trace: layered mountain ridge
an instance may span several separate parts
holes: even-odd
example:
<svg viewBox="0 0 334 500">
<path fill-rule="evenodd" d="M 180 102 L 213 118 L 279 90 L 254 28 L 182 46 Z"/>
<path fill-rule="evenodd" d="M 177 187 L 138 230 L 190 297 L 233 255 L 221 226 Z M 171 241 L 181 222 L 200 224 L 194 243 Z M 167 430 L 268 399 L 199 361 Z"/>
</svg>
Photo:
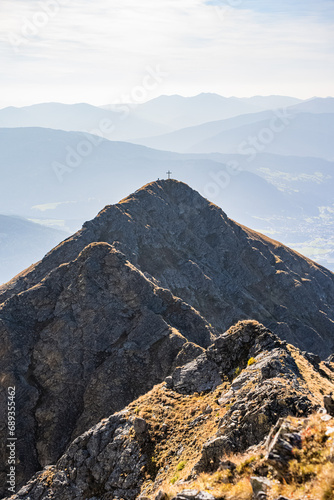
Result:
<svg viewBox="0 0 334 500">
<path fill-rule="evenodd" d="M 38 500 L 43 497 L 52 500 L 107 500 L 144 498 L 148 500 L 207 500 L 268 498 L 269 489 L 280 493 L 280 480 L 285 486 L 291 482 L 288 460 L 298 461 L 298 451 L 305 447 L 309 479 L 313 479 L 313 470 L 319 470 L 319 463 L 326 467 L 329 479 L 334 466 L 330 465 L 334 453 L 327 455 L 333 438 L 332 417 L 324 415 L 319 435 L 315 435 L 314 422 L 308 416 L 319 409 L 324 414 L 322 394 L 334 388 L 334 364 L 321 362 L 316 356 L 305 355 L 256 322 L 248 321 L 239 323 L 215 340 L 213 344 L 190 362 L 175 368 L 165 382 L 156 386 L 149 392 L 119 412 L 104 419 L 73 441 L 59 460 L 34 476 L 12 499 L 17 500 Z M 314 485 L 317 499 L 334 484 L 323 481 Z M 297 483 L 298 492 L 310 491 L 306 480 L 302 485 Z M 199 492 L 197 487 L 210 484 L 210 474 L 212 479 L 208 491 Z M 314 451 L 325 452 L 320 458 Z M 294 474 L 299 471 L 294 463 Z M 267 479 L 264 474 L 275 480 Z"/>
<path fill-rule="evenodd" d="M 332 300 L 334 293 L 333 273 L 279 243 L 234 222 L 219 208 L 206 200 L 185 184 L 174 180 L 163 180 L 149 184 L 115 205 L 105 207 L 95 219 L 84 224 L 83 228 L 49 253 L 41 262 L 9 283 L 0 288 L 0 302 L 37 284 L 49 273 L 64 263 L 74 260 L 87 245 L 96 242 L 107 242 L 125 254 L 129 261 L 157 284 L 168 289 L 194 307 L 212 324 L 223 331 L 240 319 L 256 319 L 275 331 L 280 336 L 300 347 L 326 357 L 334 351 L 334 311 Z"/>
<path fill-rule="evenodd" d="M 282 339 L 304 350 L 326 357 L 334 351 L 334 276 L 331 272 L 282 245 L 234 222 L 220 209 L 183 183 L 171 179 L 150 183 L 115 205 L 105 207 L 95 219 L 84 224 L 83 228 L 47 254 L 44 259 L 0 288 L 1 371 L 3 387 L 17 386 L 18 452 L 17 480 L 20 486 L 35 472 L 57 461 L 72 441 L 104 418 L 121 409 L 171 375 L 173 384 L 178 368 L 204 355 L 204 350 L 221 334 L 239 320 L 258 320 Z M 0 428 L 2 464 L 6 462 L 6 430 Z M 243 364 L 250 355 L 259 356 L 260 350 L 250 351 L 248 345 L 244 359 L 241 350 L 238 355 Z M 213 371 L 213 379 L 217 385 L 222 371 Z M 6 467 L 0 472 L 5 485 Z M 226 361 L 215 361 L 226 370 Z M 201 368 L 196 365 L 193 382 Z M 1 401 L 5 402 L 6 394 L 2 390 Z"/>
<path fill-rule="evenodd" d="M 86 246 L 76 259 L 53 270 L 37 285 L 8 299 L 0 308 L 0 318 L 2 397 L 5 401 L 4 387 L 17 387 L 17 419 L 18 457 L 17 477 L 19 482 L 26 480 L 37 470 L 57 459 L 71 440 L 104 417 L 119 410 L 163 380 L 169 373 L 174 363 L 191 359 L 213 340 L 215 331 L 199 313 L 165 289 L 158 288 L 126 260 L 125 256 L 106 243 L 93 243 Z M 1 476 L 5 485 L 6 443 L 6 429 L 2 428 L 1 461 L 2 465 Z"/>
</svg>

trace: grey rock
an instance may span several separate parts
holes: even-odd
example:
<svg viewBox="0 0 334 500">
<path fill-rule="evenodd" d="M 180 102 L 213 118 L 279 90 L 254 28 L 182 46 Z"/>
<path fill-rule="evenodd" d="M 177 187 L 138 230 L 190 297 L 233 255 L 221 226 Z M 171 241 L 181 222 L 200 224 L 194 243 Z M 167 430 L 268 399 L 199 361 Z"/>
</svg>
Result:
<svg viewBox="0 0 334 500">
<path fill-rule="evenodd" d="M 161 427 L 161 431 L 164 433 L 166 433 L 168 431 L 168 427 L 167 424 L 163 424 Z"/>
<path fill-rule="evenodd" d="M 195 473 L 214 471 L 218 469 L 222 458 L 224 454 L 228 452 L 233 451 L 233 443 L 225 436 L 220 437 L 216 437 L 211 439 L 205 443 L 201 451 L 201 457 L 194 468 Z"/>
<path fill-rule="evenodd" d="M 321 357 L 315 354 L 304 351 L 303 353 L 302 351 L 303 356 L 315 367 L 317 368 L 319 365 L 321 361 Z"/>
<path fill-rule="evenodd" d="M 334 348 L 333 304 L 334 288 L 333 273 L 314 263 L 281 244 L 234 222 L 220 209 L 205 199 L 185 184 L 174 180 L 163 180 L 149 184 L 115 205 L 105 207 L 95 219 L 84 224 L 83 228 L 52 251 L 37 265 L 8 284 L 0 287 L 0 303 L 40 283 L 49 273 L 65 263 L 75 260 L 85 247 L 94 242 L 107 242 L 123 252 L 129 261 L 162 287 L 170 289 L 174 295 L 183 298 L 183 310 L 189 304 L 194 307 L 216 327 L 223 331 L 241 318 L 254 317 L 287 341 L 303 349 L 325 357 L 331 354 Z M 307 314 L 303 313 L 307 303 Z"/>
<path fill-rule="evenodd" d="M 228 469 L 232 471 L 236 469 L 236 464 L 229 460 L 224 460 L 220 462 L 218 470 L 228 470 Z"/>
<path fill-rule="evenodd" d="M 131 436 L 131 423 L 126 420 L 121 412 L 101 422 L 79 437 L 73 442 L 55 466 L 49 467 L 32 478 L 25 489 L 21 489 L 18 495 L 14 495 L 13 500 L 38 500 L 42 498 L 68 500 L 82 500 L 82 498 L 103 498 L 107 499 L 122 498 L 129 500 L 133 500 L 138 497 L 141 484 L 144 478 L 143 470 L 147 460 L 141 449 L 140 443 Z M 82 452 L 88 449 L 88 454 Z"/>
<path fill-rule="evenodd" d="M 293 449 L 296 448 L 301 449 L 302 445 L 301 436 L 288 420 L 280 419 L 273 428 L 266 441 L 267 455 L 267 462 L 276 469 L 279 474 L 283 477 L 287 477 L 289 461 L 294 458 Z"/>
<path fill-rule="evenodd" d="M 77 259 L 54 270 L 38 285 L 17 296 L 13 297 L 0 307 L 0 334 L 2 353 L 0 364 L 3 377 L 1 392 L 5 402 L 7 386 L 17 386 L 17 452 L 20 462 L 17 466 L 17 483 L 20 487 L 40 468 L 56 462 L 73 439 L 104 418 L 123 408 L 138 396 L 145 393 L 168 376 L 178 355 L 186 343 L 199 341 L 205 347 L 213 338 L 209 325 L 193 308 L 181 309 L 183 302 L 168 291 L 157 287 L 126 260 L 125 256 L 106 243 L 88 245 Z M 5 485 L 6 428 L 0 430 L 0 475 Z"/>
<path fill-rule="evenodd" d="M 166 386 L 168 389 L 172 389 L 173 385 L 173 380 L 171 376 L 167 376 L 165 379 Z"/>
<path fill-rule="evenodd" d="M 324 401 L 324 406 L 328 414 L 334 417 L 334 399 L 332 393 L 328 395 L 325 395 L 323 399 Z"/>
<path fill-rule="evenodd" d="M 155 495 L 155 500 L 168 500 L 168 497 L 166 493 L 161 490 L 160 490 L 156 496 Z"/>
<path fill-rule="evenodd" d="M 175 498 L 172 500 L 214 500 L 215 498 L 214 496 L 206 492 L 195 490 L 183 490 L 183 491 L 177 494 Z"/>
<path fill-rule="evenodd" d="M 240 323 L 218 338 L 206 351 L 207 358 L 214 362 L 223 376 L 230 376 L 234 371 L 236 366 L 243 368 L 239 376 L 232 380 L 231 390 L 218 400 L 221 405 L 229 405 L 227 411 L 219 423 L 219 428 L 216 436 L 212 438 L 203 446 L 200 459 L 194 468 L 195 472 L 211 471 L 217 469 L 224 454 L 244 451 L 262 442 L 280 418 L 290 415 L 308 415 L 311 411 L 316 409 L 302 384 L 302 379 L 297 366 L 286 344 L 281 342 L 276 336 L 262 326 L 253 322 L 246 321 Z M 300 442 L 300 435 L 289 432 L 286 437 L 288 441 L 286 453 L 288 454 L 292 443 L 298 446 Z M 248 367 L 247 360 L 254 356 L 257 362 Z M 276 433 L 279 430 L 274 427 Z"/>
<path fill-rule="evenodd" d="M 270 488 L 272 484 L 270 480 L 265 477 L 251 477 L 250 480 L 253 491 L 255 498 L 259 498 L 259 494 L 262 493 L 266 493 Z"/>
<path fill-rule="evenodd" d="M 176 358 L 173 366 L 174 368 L 178 367 L 183 366 L 192 361 L 199 356 L 205 352 L 204 348 L 198 345 L 191 342 L 186 342 L 183 346 L 181 350 L 178 354 Z"/>
<path fill-rule="evenodd" d="M 147 421 L 146 423 L 145 419 L 139 418 L 135 418 L 133 425 L 134 429 L 136 434 L 140 435 L 144 434 L 147 430 Z"/>
<path fill-rule="evenodd" d="M 193 361 L 181 367 L 177 367 L 172 374 L 172 380 L 167 383 L 167 386 L 178 392 L 184 394 L 191 394 L 195 392 L 204 392 L 211 391 L 221 383 L 221 378 L 216 364 L 207 358 L 206 354 L 202 354 Z"/>
<path fill-rule="evenodd" d="M 206 409 L 204 410 L 204 414 L 210 415 L 213 411 L 212 407 L 208 405 Z"/>
</svg>

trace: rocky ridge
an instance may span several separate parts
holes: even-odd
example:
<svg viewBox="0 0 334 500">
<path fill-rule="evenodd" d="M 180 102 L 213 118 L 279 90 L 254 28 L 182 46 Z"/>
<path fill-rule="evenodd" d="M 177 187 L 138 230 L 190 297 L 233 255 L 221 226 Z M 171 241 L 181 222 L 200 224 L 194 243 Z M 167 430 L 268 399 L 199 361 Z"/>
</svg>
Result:
<svg viewBox="0 0 334 500">
<path fill-rule="evenodd" d="M 278 449 L 278 438 L 271 444 L 284 419 L 305 417 L 322 407 L 322 393 L 334 390 L 334 364 L 327 368 L 322 361 L 317 365 L 310 363 L 301 351 L 282 341 L 263 326 L 255 322 L 248 321 L 240 323 L 216 339 L 213 344 L 193 360 L 182 367 L 176 367 L 165 383 L 158 385 L 122 411 L 111 416 L 76 438 L 56 464 L 41 471 L 11 499 L 20 500 L 60 499 L 64 500 L 88 498 L 92 500 L 151 498 L 170 498 L 178 492 L 177 498 L 202 499 L 225 498 L 209 492 L 199 493 L 196 481 L 202 472 L 213 474 L 220 470 L 219 488 L 245 488 L 251 494 L 242 498 L 252 498 L 252 487 L 242 474 L 247 470 L 260 477 L 271 469 L 279 483 L 279 476 L 271 464 Z M 232 462 L 237 453 L 254 453 L 264 447 L 267 439 L 268 456 L 257 461 L 249 460 L 238 466 Z M 217 374 L 208 385 L 207 372 L 202 370 L 203 363 L 210 363 L 210 371 Z M 195 391 L 202 388 L 206 385 L 205 391 L 200 393 Z M 240 498 L 232 495 L 227 498 Z"/>
<path fill-rule="evenodd" d="M 5 409 L 7 396 L 4 388 L 16 386 L 17 438 L 17 452 L 20 463 L 17 467 L 17 480 L 21 484 L 40 468 L 57 460 L 71 440 L 104 417 L 122 409 L 134 399 L 145 393 L 169 374 L 174 364 L 191 359 L 213 340 L 215 331 L 193 308 L 164 289 L 158 287 L 126 260 L 125 256 L 107 243 L 97 243 L 86 246 L 77 259 L 54 270 L 36 286 L 7 300 L 0 308 L 1 368 L 2 379 L 1 404 Z M 1 430 L 2 481 L 4 485 L 6 470 L 6 427 L 4 418 Z"/>
<path fill-rule="evenodd" d="M 222 332 L 241 319 L 256 319 L 287 341 L 303 349 L 326 357 L 334 352 L 334 274 L 281 244 L 232 221 L 221 209 L 209 202 L 188 186 L 175 180 L 163 180 L 149 184 L 115 205 L 105 207 L 96 218 L 85 224 L 81 230 L 49 253 L 42 261 L 0 288 L 0 302 L 36 285 L 51 271 L 75 259 L 86 246 L 94 242 L 107 242 L 125 254 L 129 261 L 160 286 L 168 289 L 198 310 L 213 325 Z"/>
<path fill-rule="evenodd" d="M 22 485 L 37 471 L 47 467 L 31 484 L 29 498 L 135 498 L 147 484 L 148 474 L 159 485 L 167 476 L 153 454 L 160 445 L 165 447 L 159 460 L 163 463 L 172 449 L 166 438 L 179 440 L 179 449 L 171 453 L 181 457 L 184 441 L 194 458 L 191 475 L 206 470 L 214 471 L 224 453 L 241 452 L 259 443 L 281 415 L 305 414 L 320 405 L 320 386 L 332 390 L 331 357 L 322 363 L 320 359 L 333 352 L 333 274 L 285 247 L 231 221 L 222 211 L 182 183 L 170 180 L 151 183 L 114 206 L 107 207 L 80 231 L 50 252 L 43 260 L 0 288 L 1 387 L 0 408 L 6 409 L 6 386 L 17 386 L 17 484 Z M 177 437 L 170 430 L 174 424 L 170 421 L 179 404 L 190 414 L 187 426 L 183 420 Z M 6 427 L 4 419 L 0 429 L 1 480 L 4 486 L 6 479 Z M 140 395 L 156 408 L 154 414 L 169 422 L 157 427 L 149 410 L 142 411 L 140 400 L 132 404 Z M 238 319 L 259 318 L 265 326 L 252 321 L 239 323 L 223 335 L 218 335 Z M 188 399 L 194 403 L 199 399 L 207 402 L 207 410 L 188 409 Z M 218 400 L 222 409 L 219 419 L 212 417 Z M 161 400 L 166 400 L 165 411 L 158 407 Z M 287 345 L 285 338 L 304 350 Z M 151 390 L 165 379 L 167 384 Z M 278 336 L 267 330 L 270 325 Z M 314 377 L 305 377 L 310 369 Z"/>
</svg>

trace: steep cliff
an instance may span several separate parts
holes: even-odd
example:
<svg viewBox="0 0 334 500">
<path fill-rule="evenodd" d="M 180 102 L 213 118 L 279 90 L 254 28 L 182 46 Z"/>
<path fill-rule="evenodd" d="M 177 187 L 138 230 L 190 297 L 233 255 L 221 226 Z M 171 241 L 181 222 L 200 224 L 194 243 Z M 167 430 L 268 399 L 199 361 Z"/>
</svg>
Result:
<svg viewBox="0 0 334 500">
<path fill-rule="evenodd" d="M 252 484 L 274 485 L 277 491 L 289 481 L 288 460 L 295 459 L 295 475 L 303 472 L 303 460 L 308 458 L 308 468 L 302 485 L 295 481 L 304 492 L 309 480 L 326 473 L 329 480 L 333 467 L 329 465 L 332 455 L 324 454 L 326 445 L 330 451 L 333 419 L 327 414 L 320 436 L 315 436 L 312 421 L 298 422 L 290 417 L 304 418 L 322 407 L 323 394 L 334 389 L 334 364 L 329 368 L 317 359 L 280 340 L 268 330 L 256 322 L 241 322 L 216 340 L 210 347 L 191 362 L 176 368 L 166 382 L 158 385 L 122 411 L 103 420 L 73 441 L 59 461 L 38 474 L 12 498 L 18 500 L 38 500 L 44 498 L 55 500 L 80 500 L 85 498 L 93 500 L 132 499 L 168 499 L 185 489 L 177 498 L 199 500 L 255 498 L 249 478 L 253 473 Z M 211 484 L 211 491 L 198 494 L 199 485 Z M 308 457 L 297 453 L 304 441 Z M 269 433 L 267 448 L 263 445 Z M 275 482 L 266 479 L 263 475 L 271 477 Z M 198 392 L 205 384 L 207 390 Z M 311 496 L 317 500 L 323 496 Z M 280 475 L 283 469 L 286 476 Z M 264 499 L 268 496 L 257 496 Z"/>
<path fill-rule="evenodd" d="M 50 271 L 76 258 L 87 245 L 93 242 L 108 242 L 124 253 L 130 262 L 153 279 L 160 285 L 193 306 L 211 323 L 222 331 L 241 319 L 256 319 L 272 330 L 282 338 L 302 348 L 325 357 L 334 352 L 334 274 L 277 242 L 238 224 L 228 218 L 222 210 L 209 202 L 185 184 L 172 180 L 164 180 L 147 185 L 116 205 L 108 206 L 94 219 L 84 225 L 83 229 L 50 252 L 42 261 L 9 283 L 0 288 L 0 301 L 38 284 Z"/>
<path fill-rule="evenodd" d="M 279 343 L 285 340 L 304 350 L 326 357 L 334 352 L 334 282 L 332 273 L 280 244 L 235 223 L 226 214 L 183 183 L 167 179 L 149 184 L 116 205 L 107 207 L 77 233 L 47 254 L 43 260 L 0 288 L 1 414 L 6 414 L 7 386 L 17 387 L 17 481 L 20 486 L 44 466 L 56 463 L 71 442 L 101 420 L 120 410 L 169 376 L 168 386 L 183 394 L 214 390 L 222 381 L 223 375 L 231 379 L 231 370 L 243 369 L 248 356 L 257 356 L 266 346 L 251 350 L 246 342 L 234 336 L 232 344 L 218 336 L 238 320 L 258 319 L 265 325 L 250 336 L 255 346 L 254 335 L 267 338 L 277 347 L 276 359 L 280 359 L 288 369 L 278 372 L 278 387 L 265 357 L 261 377 L 255 370 L 254 381 L 262 391 L 253 394 L 256 405 L 266 396 L 269 415 L 268 420 L 253 422 L 267 432 L 281 410 L 271 411 L 278 396 L 290 412 L 306 411 L 313 403 L 313 399 L 301 389 L 297 401 L 282 396 L 286 379 L 298 376 L 290 355 Z M 1 478 L 5 484 L 7 469 L 6 427 L 4 418 L 0 428 Z M 246 435 L 232 435 L 227 437 L 241 447 L 251 444 L 249 430 Z M 278 337 L 262 333 L 269 327 Z M 321 361 L 309 353 L 304 358 Z M 188 363 L 186 370 L 188 382 L 181 367 Z M 262 376 L 271 381 L 262 384 Z M 202 351 L 214 342 L 215 347 Z M 237 399 L 244 399 L 241 391 Z"/>
<path fill-rule="evenodd" d="M 62 265 L 53 271 L 37 285 L 7 300 L 0 308 L 1 359 L 0 364 L 2 387 L 1 394 L 2 410 L 5 417 L 7 387 L 16 386 L 17 444 L 17 479 L 19 484 L 26 480 L 38 469 L 57 460 L 70 441 L 103 418 L 121 409 L 141 394 L 145 393 L 167 376 L 177 359 L 190 359 L 201 351 L 198 345 L 207 346 L 213 338 L 214 330 L 193 308 L 164 289 L 158 288 L 126 260 L 125 256 L 106 243 L 88 245 L 75 261 Z M 4 417 L 1 432 L 1 480 L 5 483 L 7 447 L 5 421 Z"/>
</svg>

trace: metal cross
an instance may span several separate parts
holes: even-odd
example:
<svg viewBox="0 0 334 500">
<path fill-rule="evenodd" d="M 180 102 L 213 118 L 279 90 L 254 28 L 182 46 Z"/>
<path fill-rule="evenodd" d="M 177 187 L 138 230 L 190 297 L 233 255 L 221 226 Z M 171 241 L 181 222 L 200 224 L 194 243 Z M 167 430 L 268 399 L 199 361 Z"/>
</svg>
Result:
<svg viewBox="0 0 334 500">
<path fill-rule="evenodd" d="M 169 169 L 166 173 L 168 176 L 168 178 L 169 180 L 172 173 Z"/>
</svg>

